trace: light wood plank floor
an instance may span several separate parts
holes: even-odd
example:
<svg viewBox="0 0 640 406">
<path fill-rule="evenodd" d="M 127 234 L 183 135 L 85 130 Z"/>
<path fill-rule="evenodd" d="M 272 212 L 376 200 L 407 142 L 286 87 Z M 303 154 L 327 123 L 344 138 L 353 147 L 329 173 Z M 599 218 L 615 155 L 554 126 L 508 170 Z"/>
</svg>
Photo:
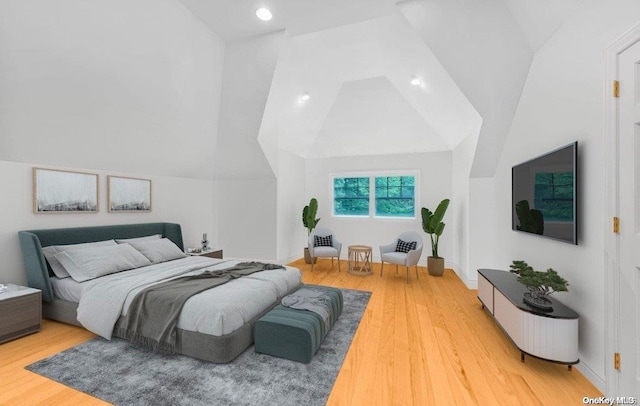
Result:
<svg viewBox="0 0 640 406">
<path fill-rule="evenodd" d="M 440 404 L 473 405 L 579 405 L 585 396 L 596 397 L 603 395 L 578 371 L 568 372 L 566 366 L 542 361 L 529 357 L 522 363 L 517 349 L 478 303 L 475 290 L 468 290 L 452 271 L 447 270 L 441 278 L 428 276 L 425 268 L 419 268 L 419 279 L 411 272 L 409 285 L 401 268 L 397 275 L 394 267 L 386 265 L 383 277 L 379 276 L 380 264 L 374 264 L 374 274 L 369 276 L 355 276 L 346 272 L 346 261 L 342 261 L 342 271 L 332 268 L 330 260 L 320 260 L 313 271 L 301 260 L 291 264 L 300 268 L 305 282 L 374 292 L 328 400 L 328 405 L 423 405 Z M 42 332 L 0 345 L 0 404 L 19 405 L 41 404 L 56 405 L 99 405 L 101 401 L 25 370 L 24 366 L 94 337 L 84 329 L 45 320 Z"/>
</svg>

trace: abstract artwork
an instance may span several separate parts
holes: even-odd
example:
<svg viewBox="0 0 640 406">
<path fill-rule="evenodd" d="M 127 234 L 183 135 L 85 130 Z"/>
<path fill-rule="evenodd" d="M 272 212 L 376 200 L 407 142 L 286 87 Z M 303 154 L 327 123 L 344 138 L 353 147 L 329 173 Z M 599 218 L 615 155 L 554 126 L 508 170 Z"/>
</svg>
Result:
<svg viewBox="0 0 640 406">
<path fill-rule="evenodd" d="M 109 212 L 147 212 L 151 211 L 151 180 L 111 176 L 108 176 L 108 196 L 109 194 L 108 209 Z"/>
<path fill-rule="evenodd" d="M 33 168 L 33 207 L 34 213 L 94 213 L 98 212 L 98 175 L 94 174 L 57 170 L 38 168 Z"/>
</svg>

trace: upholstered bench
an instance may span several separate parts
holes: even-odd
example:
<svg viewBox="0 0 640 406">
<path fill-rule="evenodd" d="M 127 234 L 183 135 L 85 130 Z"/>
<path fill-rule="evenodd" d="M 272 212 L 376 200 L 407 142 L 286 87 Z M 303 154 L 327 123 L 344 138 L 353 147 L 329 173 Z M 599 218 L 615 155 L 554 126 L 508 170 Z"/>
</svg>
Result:
<svg viewBox="0 0 640 406">
<path fill-rule="evenodd" d="M 254 327 L 254 347 L 256 352 L 305 363 L 310 362 L 326 335 L 333 326 L 342 312 L 343 302 L 342 292 L 338 289 L 326 286 L 306 285 L 299 289 L 312 288 L 321 289 L 330 297 L 331 305 L 331 311 L 329 317 L 329 323 L 326 327 L 322 317 L 317 313 L 307 310 L 299 310 L 283 306 L 279 304 L 257 321 Z"/>
</svg>

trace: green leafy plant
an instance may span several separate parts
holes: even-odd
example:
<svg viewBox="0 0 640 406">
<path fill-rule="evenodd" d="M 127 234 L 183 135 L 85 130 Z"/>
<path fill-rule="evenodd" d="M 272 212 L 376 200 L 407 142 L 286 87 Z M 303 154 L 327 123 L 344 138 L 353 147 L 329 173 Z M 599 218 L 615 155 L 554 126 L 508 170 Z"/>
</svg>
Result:
<svg viewBox="0 0 640 406">
<path fill-rule="evenodd" d="M 544 231 L 544 226 L 543 215 L 541 211 L 534 209 L 530 209 L 528 200 L 520 200 L 516 205 L 516 212 L 520 225 L 516 226 L 517 230 L 521 230 L 536 234 L 542 235 Z"/>
<path fill-rule="evenodd" d="M 320 220 L 320 218 L 316 218 L 317 213 L 318 209 L 318 203 L 315 198 L 311 198 L 309 205 L 305 206 L 302 213 L 302 219 L 304 227 L 308 229 L 308 234 L 310 234 Z"/>
<path fill-rule="evenodd" d="M 518 281 L 527 287 L 534 297 L 543 297 L 559 291 L 568 291 L 569 283 L 554 270 L 550 268 L 545 272 L 536 271 L 524 261 L 514 260 L 510 268 L 510 272 L 518 275 Z"/>
<path fill-rule="evenodd" d="M 445 227 L 445 223 L 442 222 L 444 216 L 449 204 L 449 199 L 443 199 L 433 213 L 428 209 L 423 207 L 421 210 L 423 231 L 430 235 L 432 251 L 432 256 L 436 258 L 440 258 L 438 255 L 438 247 L 439 239 Z"/>
</svg>

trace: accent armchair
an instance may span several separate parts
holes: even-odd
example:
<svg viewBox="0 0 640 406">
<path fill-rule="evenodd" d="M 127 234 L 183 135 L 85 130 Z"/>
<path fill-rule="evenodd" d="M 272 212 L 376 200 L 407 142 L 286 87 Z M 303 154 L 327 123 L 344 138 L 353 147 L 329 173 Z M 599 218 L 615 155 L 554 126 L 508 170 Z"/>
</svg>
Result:
<svg viewBox="0 0 640 406">
<path fill-rule="evenodd" d="M 333 269 L 333 259 L 335 256 L 338 260 L 338 268 L 340 272 L 340 256 L 342 243 L 337 240 L 330 229 L 327 228 L 317 227 L 310 234 L 308 240 L 308 247 L 310 255 L 312 258 L 312 272 L 317 258 L 320 257 L 331 257 L 332 265 Z"/>
<path fill-rule="evenodd" d="M 407 283 L 409 283 L 409 266 L 415 266 L 416 272 L 416 276 L 418 279 L 418 269 L 417 264 L 421 255 L 423 247 L 423 242 L 421 236 L 415 231 L 402 232 L 397 239 L 392 243 L 380 246 L 381 260 L 381 277 L 385 262 L 389 263 L 396 264 L 396 273 L 399 265 L 402 265 L 406 267 L 407 275 Z M 416 246 L 412 246 L 414 242 Z"/>
</svg>

